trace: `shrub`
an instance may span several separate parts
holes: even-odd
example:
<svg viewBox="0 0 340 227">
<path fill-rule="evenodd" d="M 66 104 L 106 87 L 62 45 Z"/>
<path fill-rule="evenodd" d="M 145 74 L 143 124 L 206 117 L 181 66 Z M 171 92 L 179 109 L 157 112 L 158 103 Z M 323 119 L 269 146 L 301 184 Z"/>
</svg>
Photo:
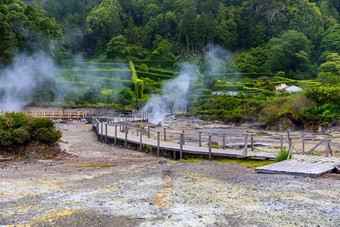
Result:
<svg viewBox="0 0 340 227">
<path fill-rule="evenodd" d="M 53 128 L 38 128 L 33 134 L 33 135 L 35 139 L 47 144 L 55 143 L 56 142 L 62 137 L 62 133 L 60 131 Z"/>
<path fill-rule="evenodd" d="M 30 121 L 31 126 L 32 130 L 34 130 L 42 128 L 52 128 L 54 124 L 54 122 L 49 119 L 43 118 L 31 118 Z"/>
<path fill-rule="evenodd" d="M 23 144 L 29 141 L 31 137 L 30 133 L 28 132 L 26 128 L 19 128 L 15 129 L 13 133 L 14 139 L 15 142 L 19 144 Z"/>
<path fill-rule="evenodd" d="M 148 66 L 145 64 L 143 64 L 139 66 L 139 70 L 141 71 L 148 72 L 149 70 Z"/>
<path fill-rule="evenodd" d="M 287 160 L 289 153 L 289 149 L 288 151 L 285 147 L 283 150 L 276 155 L 276 161 L 278 162 Z M 292 158 L 291 156 L 290 158 Z"/>
</svg>

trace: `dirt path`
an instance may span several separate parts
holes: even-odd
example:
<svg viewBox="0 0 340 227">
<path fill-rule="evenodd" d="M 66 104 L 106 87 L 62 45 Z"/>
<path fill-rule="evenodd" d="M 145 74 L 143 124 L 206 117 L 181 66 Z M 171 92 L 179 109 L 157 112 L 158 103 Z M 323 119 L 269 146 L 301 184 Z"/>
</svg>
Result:
<svg viewBox="0 0 340 227">
<path fill-rule="evenodd" d="M 186 163 L 159 158 L 146 154 L 98 143 L 91 129 L 91 125 L 75 124 L 58 124 L 63 132 L 63 141 L 67 141 L 71 146 L 70 153 L 77 156 L 65 160 L 51 161 L 17 161 L 0 163 L 0 225 L 11 225 L 28 224 L 34 226 L 227 226 L 340 226 L 340 182 L 338 177 L 316 179 L 286 176 L 254 174 L 253 170 L 227 164 L 219 164 L 215 162 Z M 90 164 L 95 167 L 83 167 Z M 99 167 L 105 163 L 108 167 Z M 117 166 L 108 166 L 113 163 Z"/>
</svg>

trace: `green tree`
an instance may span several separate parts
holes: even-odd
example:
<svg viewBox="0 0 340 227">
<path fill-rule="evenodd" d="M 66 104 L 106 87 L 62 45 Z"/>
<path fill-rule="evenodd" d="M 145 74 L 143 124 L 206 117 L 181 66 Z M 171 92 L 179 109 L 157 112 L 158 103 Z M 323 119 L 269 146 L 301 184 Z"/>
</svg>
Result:
<svg viewBox="0 0 340 227">
<path fill-rule="evenodd" d="M 116 37 L 113 37 L 107 45 L 106 52 L 107 57 L 112 59 L 119 58 L 124 59 L 129 55 L 129 51 L 127 47 L 126 46 L 126 42 L 125 38 L 121 35 L 120 35 Z"/>
<path fill-rule="evenodd" d="M 217 36 L 216 38 L 217 42 L 229 50 L 234 50 L 237 46 L 238 42 L 237 25 L 233 20 L 234 19 L 232 19 L 226 20 L 222 20 L 219 24 L 216 29 Z"/>
<path fill-rule="evenodd" d="M 274 71 L 283 71 L 296 70 L 305 71 L 310 67 L 309 57 L 310 49 L 311 49 L 309 40 L 307 38 L 303 33 L 294 30 L 290 30 L 285 32 L 278 38 L 273 38 L 268 42 L 269 56 L 268 60 L 270 68 Z"/>
<path fill-rule="evenodd" d="M 112 37 L 116 36 L 120 33 L 121 29 L 121 22 L 120 17 L 122 12 L 122 8 L 117 0 L 103 0 L 101 4 L 92 10 L 87 17 L 86 22 L 86 32 L 88 36 L 88 42 L 95 42 L 95 45 L 99 43 L 100 45 L 104 45 L 109 42 Z M 98 40 L 95 38 L 99 36 L 101 38 Z"/>
</svg>

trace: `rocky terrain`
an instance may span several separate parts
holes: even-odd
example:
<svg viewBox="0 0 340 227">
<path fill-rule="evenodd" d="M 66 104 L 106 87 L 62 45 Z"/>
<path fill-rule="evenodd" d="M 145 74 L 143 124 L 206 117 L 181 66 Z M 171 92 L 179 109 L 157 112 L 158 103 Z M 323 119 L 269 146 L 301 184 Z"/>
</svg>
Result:
<svg viewBox="0 0 340 227">
<path fill-rule="evenodd" d="M 340 176 L 331 174 L 317 179 L 280 175 L 269 175 L 255 174 L 253 169 L 212 161 L 190 162 L 176 161 L 160 158 L 147 154 L 99 143 L 91 129 L 91 125 L 83 124 L 57 124 L 63 133 L 64 148 L 72 155 L 60 160 L 16 160 L 0 162 L 0 225 L 17 225 L 28 224 L 34 226 L 340 226 Z"/>
</svg>

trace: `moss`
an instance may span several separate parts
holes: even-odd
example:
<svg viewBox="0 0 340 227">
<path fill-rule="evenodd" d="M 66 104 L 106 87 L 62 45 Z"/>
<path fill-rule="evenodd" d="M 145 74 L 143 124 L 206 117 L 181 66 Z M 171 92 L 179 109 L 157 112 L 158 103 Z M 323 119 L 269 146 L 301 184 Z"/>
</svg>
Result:
<svg viewBox="0 0 340 227">
<path fill-rule="evenodd" d="M 263 161 L 259 160 L 242 160 L 226 159 L 222 159 L 218 161 L 215 163 L 222 164 L 228 164 L 237 165 L 248 168 L 255 168 L 272 164 L 276 163 L 276 161 L 272 161 L 266 160 Z"/>
<path fill-rule="evenodd" d="M 196 162 L 200 162 L 205 160 L 202 158 L 189 158 L 185 160 L 180 160 L 183 162 L 189 162 L 191 163 Z"/>
<path fill-rule="evenodd" d="M 117 166 L 117 164 L 84 164 L 82 165 L 72 165 L 72 167 L 79 167 L 83 168 L 90 167 L 108 167 Z"/>
</svg>

